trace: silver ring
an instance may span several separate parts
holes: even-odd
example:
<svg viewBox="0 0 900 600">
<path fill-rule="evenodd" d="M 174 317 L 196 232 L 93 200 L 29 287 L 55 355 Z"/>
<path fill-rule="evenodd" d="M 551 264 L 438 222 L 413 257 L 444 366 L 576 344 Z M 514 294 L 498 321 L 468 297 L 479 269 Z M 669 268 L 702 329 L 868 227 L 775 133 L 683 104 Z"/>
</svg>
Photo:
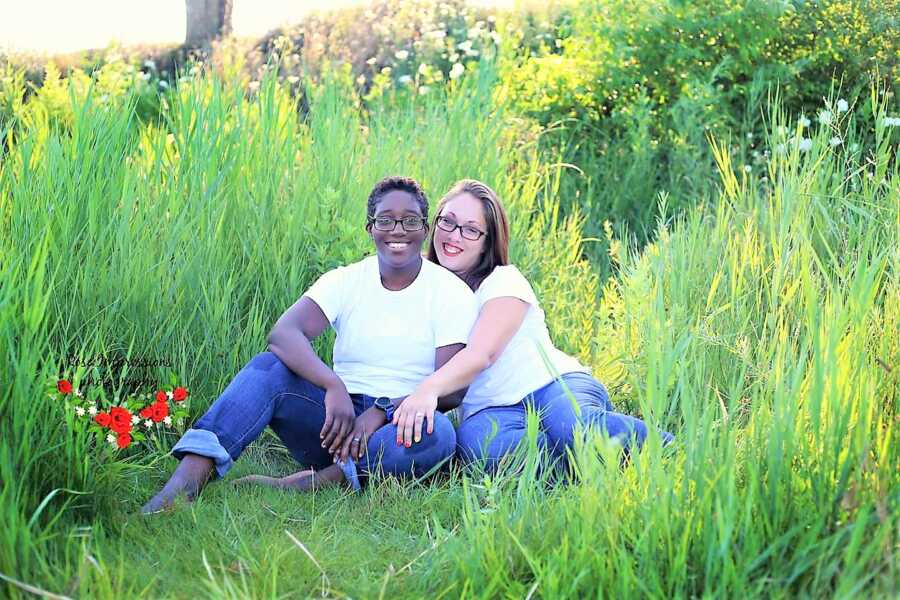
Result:
<svg viewBox="0 0 900 600">
<path fill-rule="evenodd" d="M 419 417 L 423 417 L 425 416 L 424 413 L 418 412 L 414 414 L 417 418 Z"/>
<path fill-rule="evenodd" d="M 354 442 L 358 442 L 362 439 L 359 437 L 353 437 L 352 440 Z"/>
</svg>

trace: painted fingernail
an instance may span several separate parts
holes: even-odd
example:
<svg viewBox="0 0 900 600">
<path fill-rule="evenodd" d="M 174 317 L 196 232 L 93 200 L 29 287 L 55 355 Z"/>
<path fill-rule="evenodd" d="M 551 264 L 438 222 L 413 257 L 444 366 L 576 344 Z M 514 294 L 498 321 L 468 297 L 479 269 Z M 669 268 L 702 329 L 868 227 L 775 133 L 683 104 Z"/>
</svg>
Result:
<svg viewBox="0 0 900 600">
<path fill-rule="evenodd" d="M 405 444 L 406 448 L 412 447 L 411 446 L 411 442 L 408 442 Z"/>
</svg>

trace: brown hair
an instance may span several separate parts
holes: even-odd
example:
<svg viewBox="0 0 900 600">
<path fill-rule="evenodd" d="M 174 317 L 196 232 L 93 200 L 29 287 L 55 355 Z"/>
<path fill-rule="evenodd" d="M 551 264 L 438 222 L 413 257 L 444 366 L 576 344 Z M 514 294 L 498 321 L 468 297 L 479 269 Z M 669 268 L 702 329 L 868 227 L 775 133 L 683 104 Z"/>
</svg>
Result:
<svg viewBox="0 0 900 600">
<path fill-rule="evenodd" d="M 468 193 L 481 202 L 486 223 L 485 242 L 484 250 L 478 263 L 468 272 L 462 275 L 462 279 L 474 291 L 496 266 L 509 264 L 509 229 L 508 220 L 502 204 L 494 190 L 485 184 L 476 180 L 464 179 L 455 183 L 439 202 L 435 214 L 426 257 L 432 262 L 440 265 L 434 245 L 434 236 L 436 221 L 447 202 L 463 193 Z"/>
</svg>

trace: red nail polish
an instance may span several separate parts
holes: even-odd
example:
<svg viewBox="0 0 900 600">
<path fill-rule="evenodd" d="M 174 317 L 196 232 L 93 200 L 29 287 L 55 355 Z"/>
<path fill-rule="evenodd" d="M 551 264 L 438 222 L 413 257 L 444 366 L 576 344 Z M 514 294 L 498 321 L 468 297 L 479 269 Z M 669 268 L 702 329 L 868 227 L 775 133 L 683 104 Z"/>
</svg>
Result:
<svg viewBox="0 0 900 600">
<path fill-rule="evenodd" d="M 408 442 L 405 444 L 406 448 L 412 447 L 411 446 L 411 442 Z"/>
</svg>

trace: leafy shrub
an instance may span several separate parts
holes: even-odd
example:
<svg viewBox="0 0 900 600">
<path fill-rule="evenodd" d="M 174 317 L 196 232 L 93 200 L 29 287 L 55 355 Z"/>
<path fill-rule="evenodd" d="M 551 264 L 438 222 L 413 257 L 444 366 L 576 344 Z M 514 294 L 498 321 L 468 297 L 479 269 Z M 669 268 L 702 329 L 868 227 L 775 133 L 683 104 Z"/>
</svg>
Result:
<svg viewBox="0 0 900 600">
<path fill-rule="evenodd" d="M 782 104 L 795 114 L 821 107 L 822 97 L 835 97 L 837 76 L 842 96 L 852 103 L 857 94 L 867 92 L 876 67 L 889 92 L 900 79 L 897 37 L 889 34 L 897 25 L 898 0 L 799 2 L 740 0 L 649 1 L 642 3 L 613 0 L 602 2 L 577 2 L 567 14 L 566 38 L 559 40 L 562 51 L 506 56 L 503 94 L 517 110 L 549 128 L 543 145 L 581 169 L 563 188 L 570 204 L 578 203 L 588 209 L 590 234 L 599 235 L 601 223 L 608 218 L 642 234 L 653 220 L 659 190 L 669 192 L 668 207 L 678 210 L 712 194 L 716 180 L 696 173 L 712 173 L 713 160 L 706 137 L 732 137 L 730 148 L 741 164 L 760 165 L 768 148 L 761 146 L 764 125 L 760 106 L 777 88 Z"/>
<path fill-rule="evenodd" d="M 476 62 L 485 54 L 493 54 L 500 39 L 495 27 L 496 19 L 487 9 L 468 6 L 463 0 L 418 0 L 400 3 L 380 0 L 367 6 L 357 6 L 309 16 L 298 26 L 275 31 L 261 41 L 251 52 L 248 67 L 251 72 L 260 75 L 273 58 L 277 59 L 279 74 L 295 81 L 305 76 L 318 77 L 324 69 L 336 64 L 348 64 L 360 89 L 371 97 L 376 97 L 391 87 L 408 88 L 416 92 L 427 93 L 431 86 L 459 76 L 468 63 Z"/>
</svg>

